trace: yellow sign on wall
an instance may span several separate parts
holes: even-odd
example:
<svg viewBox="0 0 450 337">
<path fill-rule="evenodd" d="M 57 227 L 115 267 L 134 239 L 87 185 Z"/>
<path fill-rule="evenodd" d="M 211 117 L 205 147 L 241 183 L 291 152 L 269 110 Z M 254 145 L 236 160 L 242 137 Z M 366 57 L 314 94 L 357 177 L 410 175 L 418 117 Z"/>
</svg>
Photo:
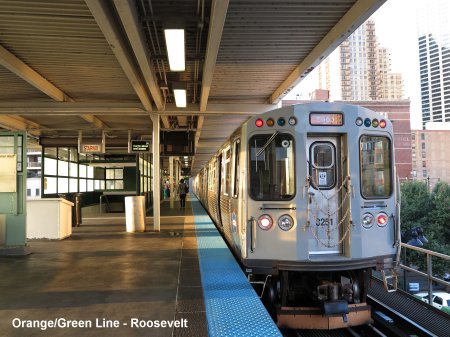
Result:
<svg viewBox="0 0 450 337">
<path fill-rule="evenodd" d="M 17 171 L 17 162 L 15 154 L 0 154 L 0 192 L 16 192 L 17 186 L 17 177 L 16 179 Z"/>
</svg>

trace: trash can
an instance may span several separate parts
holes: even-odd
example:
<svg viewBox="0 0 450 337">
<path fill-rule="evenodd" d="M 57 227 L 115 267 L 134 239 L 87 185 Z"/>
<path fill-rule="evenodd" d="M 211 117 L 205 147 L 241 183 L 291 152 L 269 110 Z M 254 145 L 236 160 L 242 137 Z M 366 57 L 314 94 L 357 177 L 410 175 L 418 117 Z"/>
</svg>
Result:
<svg viewBox="0 0 450 337">
<path fill-rule="evenodd" d="M 126 226 L 126 232 L 145 232 L 145 196 L 129 196 L 125 198 L 125 204 Z"/>
<path fill-rule="evenodd" d="M 72 226 L 74 227 L 78 226 L 82 224 L 82 220 L 81 203 L 81 194 L 79 193 L 75 193 L 72 201 L 74 205 L 72 208 Z"/>
</svg>

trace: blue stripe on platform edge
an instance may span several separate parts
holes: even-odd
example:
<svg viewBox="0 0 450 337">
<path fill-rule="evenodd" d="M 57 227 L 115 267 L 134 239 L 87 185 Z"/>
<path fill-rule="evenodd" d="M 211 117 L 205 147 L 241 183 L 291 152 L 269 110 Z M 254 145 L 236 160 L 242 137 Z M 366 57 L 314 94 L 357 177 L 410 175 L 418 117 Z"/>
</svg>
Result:
<svg viewBox="0 0 450 337">
<path fill-rule="evenodd" d="M 192 206 L 195 222 L 199 255 L 199 259 L 209 335 L 213 337 L 226 336 L 255 336 L 259 337 L 266 336 L 282 336 L 279 330 L 273 321 L 254 290 L 248 281 L 237 262 L 199 201 L 192 200 Z"/>
</svg>

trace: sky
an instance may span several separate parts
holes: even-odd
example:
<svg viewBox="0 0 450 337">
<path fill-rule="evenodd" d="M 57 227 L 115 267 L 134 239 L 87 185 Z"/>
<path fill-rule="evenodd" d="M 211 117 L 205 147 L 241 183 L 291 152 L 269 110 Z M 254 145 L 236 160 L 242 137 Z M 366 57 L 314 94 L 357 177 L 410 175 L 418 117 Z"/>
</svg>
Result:
<svg viewBox="0 0 450 337">
<path fill-rule="evenodd" d="M 409 98 L 411 101 L 411 125 L 412 129 L 422 129 L 421 118 L 418 47 L 417 13 L 416 9 L 420 1 L 425 0 L 389 0 L 370 18 L 375 21 L 376 33 L 380 46 L 388 48 L 391 56 L 391 72 L 398 72 L 402 74 L 404 83 L 404 98 Z M 296 99 L 298 93 L 301 99 L 309 99 L 309 93 L 317 88 L 317 84 L 316 75 L 312 72 L 312 76 L 308 76 L 295 88 L 290 93 L 285 99 Z"/>
</svg>

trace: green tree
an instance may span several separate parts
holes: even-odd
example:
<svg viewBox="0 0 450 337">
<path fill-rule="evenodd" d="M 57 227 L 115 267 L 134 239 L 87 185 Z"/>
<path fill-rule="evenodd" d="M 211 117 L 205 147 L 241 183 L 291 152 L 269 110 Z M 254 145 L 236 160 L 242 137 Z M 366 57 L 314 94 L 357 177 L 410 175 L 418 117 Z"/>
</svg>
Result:
<svg viewBox="0 0 450 337">
<path fill-rule="evenodd" d="M 447 249 L 450 242 L 450 187 L 447 183 L 443 182 L 439 182 L 434 188 L 431 195 L 432 210 L 429 216 L 429 226 L 430 230 L 435 234 L 438 243 L 443 246 L 447 246 Z M 446 251 L 445 254 L 450 255 L 450 252 Z"/>
<path fill-rule="evenodd" d="M 429 221 L 428 216 L 433 207 L 426 183 L 419 181 L 409 181 L 403 183 L 401 186 L 401 217 L 402 231 L 408 230 L 414 227 L 420 226 L 425 229 L 427 226 Z"/>
</svg>

